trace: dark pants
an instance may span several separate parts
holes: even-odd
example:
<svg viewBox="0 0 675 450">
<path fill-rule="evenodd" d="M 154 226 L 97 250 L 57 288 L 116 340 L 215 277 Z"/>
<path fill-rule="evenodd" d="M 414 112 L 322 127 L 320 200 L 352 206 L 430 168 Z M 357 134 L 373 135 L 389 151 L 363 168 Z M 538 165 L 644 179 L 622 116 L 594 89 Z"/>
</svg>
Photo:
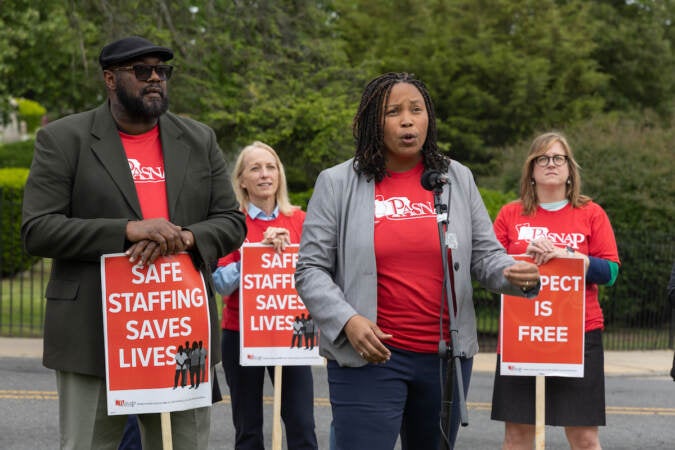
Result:
<svg viewBox="0 0 675 450">
<path fill-rule="evenodd" d="M 297 346 L 297 348 L 300 348 L 302 345 L 302 340 L 303 338 L 301 334 L 293 334 L 290 348 L 293 348 Z"/>
<path fill-rule="evenodd" d="M 310 350 L 314 348 L 315 344 L 315 336 L 313 332 L 309 333 L 304 333 L 305 348 Z"/>
<path fill-rule="evenodd" d="M 177 388 L 179 377 L 181 381 L 181 387 L 185 387 L 186 386 L 186 382 L 187 374 L 186 376 L 187 370 L 188 369 L 180 369 L 175 371 L 174 382 L 174 388 Z"/>
<path fill-rule="evenodd" d="M 223 329 L 222 338 L 222 362 L 227 383 L 230 391 L 233 421 L 235 429 L 235 450 L 264 450 L 263 425 L 263 390 L 266 369 L 274 383 L 274 367 L 244 367 L 239 364 L 240 336 L 239 332 Z M 295 450 L 317 450 L 318 446 L 315 433 L 313 385 L 311 366 L 284 366 L 282 374 L 281 417 L 284 423 L 287 443 L 287 448 Z"/>
<path fill-rule="evenodd" d="M 123 435 L 118 450 L 141 450 L 142 448 L 140 431 L 136 415 L 129 415 L 125 426 Z"/>
<path fill-rule="evenodd" d="M 200 384 L 200 366 L 190 367 L 190 368 L 190 378 L 191 386 L 195 388 L 198 388 Z"/>
<path fill-rule="evenodd" d="M 421 354 L 392 348 L 391 358 L 387 363 L 379 365 L 371 364 L 357 368 L 341 367 L 333 360 L 328 361 L 328 378 L 335 433 L 336 450 L 366 449 L 371 450 L 392 450 L 400 433 L 402 450 L 438 450 L 440 443 L 440 433 L 439 429 L 443 381 L 447 362 L 442 360 L 435 354 Z M 460 419 L 458 401 L 453 401 L 451 416 L 450 439 L 450 449 L 454 446 Z M 464 391 L 468 393 L 473 358 L 461 360 Z M 457 390 L 452 398 L 457 400 Z"/>
</svg>

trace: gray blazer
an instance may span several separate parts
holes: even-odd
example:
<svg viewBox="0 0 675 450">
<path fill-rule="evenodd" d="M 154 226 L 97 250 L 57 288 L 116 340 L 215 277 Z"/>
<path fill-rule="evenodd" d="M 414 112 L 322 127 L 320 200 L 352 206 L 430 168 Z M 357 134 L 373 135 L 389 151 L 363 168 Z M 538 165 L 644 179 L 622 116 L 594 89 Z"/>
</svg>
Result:
<svg viewBox="0 0 675 450">
<path fill-rule="evenodd" d="M 367 363 L 352 348 L 343 331 L 344 324 L 355 314 L 360 314 L 375 322 L 377 318 L 377 272 L 374 248 L 374 184 L 355 172 L 350 160 L 323 171 L 318 177 L 308 208 L 303 228 L 295 277 L 297 290 L 320 330 L 320 354 L 345 366 L 360 366 Z M 472 276 L 483 286 L 492 291 L 524 296 L 520 289 L 506 280 L 501 271 L 515 262 L 505 251 L 494 235 L 492 224 L 470 170 L 453 159 L 447 173 L 451 186 L 445 185 L 442 198 L 446 201 L 451 191 L 448 231 L 457 235 L 458 247 L 452 251 L 455 288 L 458 303 L 459 351 L 465 357 L 472 357 L 478 350 L 475 314 L 472 298 Z M 536 296 L 538 289 L 529 292 L 528 297 Z"/>
<path fill-rule="evenodd" d="M 96 109 L 63 118 L 49 124 L 38 132 L 33 161 L 24 194 L 22 236 L 26 250 L 31 254 L 52 259 L 52 271 L 46 291 L 47 302 L 44 329 L 44 365 L 53 369 L 105 377 L 105 364 L 101 296 L 100 255 L 123 252 L 131 245 L 125 238 L 127 221 L 142 219 L 140 204 L 117 128 L 106 102 Z M 220 361 L 219 327 L 217 310 L 210 279 L 210 267 L 221 257 L 240 247 L 246 233 L 245 221 L 232 190 L 224 160 L 213 130 L 198 122 L 169 113 L 160 116 L 159 125 L 165 166 L 169 221 L 193 232 L 196 246 L 190 255 L 207 282 L 211 320 L 211 366 Z"/>
</svg>

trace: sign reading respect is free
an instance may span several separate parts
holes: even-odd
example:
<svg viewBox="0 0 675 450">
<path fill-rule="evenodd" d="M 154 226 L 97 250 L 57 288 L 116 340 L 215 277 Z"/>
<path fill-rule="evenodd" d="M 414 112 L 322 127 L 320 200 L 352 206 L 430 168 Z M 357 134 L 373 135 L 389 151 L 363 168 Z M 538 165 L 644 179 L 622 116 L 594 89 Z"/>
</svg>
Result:
<svg viewBox="0 0 675 450">
<path fill-rule="evenodd" d="M 500 351 L 501 359 L 500 370 L 502 375 L 534 375 L 582 377 L 584 360 L 585 273 L 583 260 L 576 258 L 555 258 L 540 266 L 541 289 L 537 297 L 531 299 L 506 295 L 502 295 L 502 301 L 500 323 Z M 517 255 L 516 259 L 532 261 L 529 257 Z"/>
</svg>

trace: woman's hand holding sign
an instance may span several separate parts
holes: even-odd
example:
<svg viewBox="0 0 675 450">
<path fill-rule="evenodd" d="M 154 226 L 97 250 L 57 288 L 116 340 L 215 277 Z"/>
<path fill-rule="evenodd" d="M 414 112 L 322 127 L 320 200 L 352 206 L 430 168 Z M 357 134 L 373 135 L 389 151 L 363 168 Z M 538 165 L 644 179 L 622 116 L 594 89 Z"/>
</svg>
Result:
<svg viewBox="0 0 675 450">
<path fill-rule="evenodd" d="M 279 227 L 268 227 L 263 234 L 262 244 L 272 245 L 277 253 L 281 253 L 286 247 L 290 242 L 290 234 L 288 229 Z"/>
<path fill-rule="evenodd" d="M 563 257 L 584 259 L 584 266 L 587 270 L 590 262 L 588 256 L 581 253 L 575 250 L 571 247 L 563 248 L 557 246 L 550 240 L 546 238 L 542 238 L 531 241 L 527 248 L 526 253 L 534 259 L 537 265 L 544 264 L 553 258 L 559 258 Z"/>
</svg>

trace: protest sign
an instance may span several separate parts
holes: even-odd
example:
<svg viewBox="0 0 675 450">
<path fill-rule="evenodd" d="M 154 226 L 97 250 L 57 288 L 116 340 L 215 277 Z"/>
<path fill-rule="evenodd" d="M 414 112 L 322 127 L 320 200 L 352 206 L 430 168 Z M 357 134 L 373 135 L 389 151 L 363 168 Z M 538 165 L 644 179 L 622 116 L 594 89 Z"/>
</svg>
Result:
<svg viewBox="0 0 675 450">
<path fill-rule="evenodd" d="M 504 295 L 501 300 L 500 337 L 500 351 L 501 359 L 500 370 L 502 375 L 583 377 L 584 352 L 585 274 L 583 260 L 576 258 L 555 258 L 540 266 L 541 290 L 535 299 Z M 517 259 L 532 261 L 529 257 L 518 256 Z"/>
<path fill-rule="evenodd" d="M 202 275 L 195 268 L 188 253 L 160 257 L 152 264 L 143 266 L 130 263 L 128 256 L 121 254 L 109 254 L 101 257 L 103 315 L 105 343 L 108 414 L 133 414 L 177 411 L 211 405 L 210 354 L 210 334 L 208 296 Z"/>
<path fill-rule="evenodd" d="M 294 274 L 298 255 L 298 245 L 290 245 L 281 253 L 276 253 L 272 247 L 259 244 L 245 244 L 241 249 L 240 310 L 240 331 L 241 335 L 240 364 L 244 366 L 277 365 L 320 365 L 325 362 L 318 352 L 319 331 L 295 288 Z"/>
</svg>

